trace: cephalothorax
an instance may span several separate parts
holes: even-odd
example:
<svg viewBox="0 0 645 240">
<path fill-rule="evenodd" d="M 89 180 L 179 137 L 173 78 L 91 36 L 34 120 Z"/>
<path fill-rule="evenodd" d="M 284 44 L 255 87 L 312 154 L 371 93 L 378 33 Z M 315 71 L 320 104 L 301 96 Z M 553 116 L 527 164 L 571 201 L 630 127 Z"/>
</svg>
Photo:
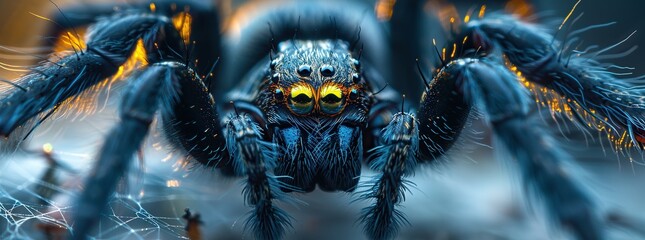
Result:
<svg viewBox="0 0 645 240">
<path fill-rule="evenodd" d="M 608 50 L 592 53 L 570 50 L 546 30 L 504 14 L 486 16 L 483 7 L 477 19 L 467 20 L 450 30 L 454 33 L 441 53 L 437 48 L 440 60 L 430 82 L 423 77 L 424 67 L 415 64 L 415 58 L 430 56 L 420 45 L 433 42 L 419 36 L 419 14 L 423 1 L 399 1 L 394 5 L 389 38 L 371 15 L 351 8 L 345 9 L 325 3 L 294 4 L 256 18 L 227 43 L 221 42 L 216 7 L 191 1 L 163 2 L 114 7 L 73 8 L 62 11 L 52 32 L 58 36 L 72 28 L 91 25 L 86 47 L 73 46 L 76 53 L 68 55 L 55 62 L 44 63 L 12 84 L 13 88 L 0 100 L 0 134 L 9 135 L 39 114 L 52 112 L 69 99 L 119 72 L 120 68 L 138 47 L 144 49 L 147 65 L 131 75 L 120 109 L 120 121 L 108 135 L 93 173 L 77 203 L 73 238 L 86 238 L 146 134 L 157 114 L 171 143 L 194 161 L 228 174 L 247 177 L 244 196 L 254 210 L 247 222 L 258 239 L 279 239 L 290 224 L 290 217 L 273 203 L 289 192 L 309 192 L 315 189 L 352 192 L 356 190 L 362 166 L 366 164 L 380 173 L 359 197 L 375 202 L 359 217 L 371 239 L 391 239 L 405 219 L 395 207 L 403 201 L 407 184 L 405 177 L 413 174 L 417 166 L 440 158 L 456 141 L 466 122 L 472 106 L 478 106 L 500 141 L 516 161 L 527 189 L 542 200 L 550 218 L 558 226 L 567 227 L 578 239 L 603 239 L 599 213 L 591 199 L 564 165 L 570 158 L 552 138 L 543 123 L 530 117 L 531 106 L 535 101 L 527 92 L 539 84 L 543 90 L 531 93 L 557 95 L 566 116 L 586 126 L 603 125 L 608 133 L 632 137 L 630 141 L 621 141 L 616 144 L 641 147 L 645 126 L 643 94 L 635 81 L 620 80 L 593 58 Z M 416 114 L 407 111 L 402 97 L 386 85 L 387 81 L 405 83 L 402 90 L 422 95 Z M 172 20 L 177 15 L 183 16 L 183 21 Z M 215 65 L 218 56 L 223 56 L 220 64 Z"/>
<path fill-rule="evenodd" d="M 316 185 L 325 190 L 335 190 L 350 191 L 356 187 L 363 157 L 362 144 L 362 132 L 366 126 L 372 101 L 366 82 L 360 76 L 360 65 L 358 60 L 352 57 L 348 49 L 348 44 L 339 40 L 322 40 L 318 41 L 287 41 L 279 44 L 279 50 L 276 58 L 271 61 L 267 76 L 260 87 L 255 102 L 265 115 L 270 136 L 277 145 L 285 148 L 275 169 L 275 174 L 290 176 L 286 183 L 303 191 L 312 191 Z"/>
</svg>

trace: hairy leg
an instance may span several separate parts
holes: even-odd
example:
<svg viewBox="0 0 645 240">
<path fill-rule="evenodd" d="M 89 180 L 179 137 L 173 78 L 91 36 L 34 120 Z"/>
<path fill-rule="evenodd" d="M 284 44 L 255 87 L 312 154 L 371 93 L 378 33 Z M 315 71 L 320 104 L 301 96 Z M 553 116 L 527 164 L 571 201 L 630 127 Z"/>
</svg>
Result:
<svg viewBox="0 0 645 240">
<path fill-rule="evenodd" d="M 584 50 L 570 50 L 571 46 L 576 43 L 576 35 L 599 26 L 591 26 L 571 33 L 570 42 L 560 42 L 551 34 L 540 26 L 522 22 L 510 16 L 502 15 L 494 15 L 467 24 L 465 34 L 475 40 L 474 45 L 481 46 L 482 50 L 498 55 L 503 54 L 506 58 L 529 82 L 537 84 L 555 92 L 558 96 L 549 96 L 540 91 L 535 94 L 550 100 L 562 98 L 553 108 L 568 108 L 567 114 L 582 126 L 589 127 L 589 123 L 593 122 L 590 127 L 602 126 L 600 130 L 604 129 L 609 136 L 620 138 L 624 134 L 629 135 L 631 141 L 619 141 L 617 149 L 630 146 L 642 147 L 645 142 L 645 101 L 642 97 L 645 93 L 640 87 L 643 77 L 628 77 L 629 73 L 619 73 L 613 71 L 627 68 L 601 62 L 604 59 L 616 58 L 622 55 L 613 56 L 609 52 L 625 41 L 593 52 L 593 46 Z"/>
<path fill-rule="evenodd" d="M 457 83 L 458 79 L 450 75 L 439 75 L 429 84 L 423 93 L 420 108 L 416 116 L 397 108 L 397 104 L 382 102 L 376 105 L 381 107 L 373 111 L 369 125 L 371 129 L 368 134 L 380 133 L 380 137 L 376 143 L 376 147 L 371 150 L 373 158 L 369 162 L 372 169 L 381 173 L 371 183 L 372 187 L 361 194 L 361 199 L 375 199 L 375 204 L 364 209 L 360 219 L 365 225 L 364 230 L 371 239 L 389 239 L 394 237 L 401 224 L 406 222 L 404 216 L 395 207 L 404 201 L 404 194 L 407 189 L 405 177 L 411 176 L 418 164 L 429 163 L 443 156 L 456 142 L 466 122 L 471 108 L 469 103 L 458 92 Z M 394 112 L 390 122 L 386 122 L 385 118 L 391 118 L 385 114 Z M 386 124 L 381 131 L 376 131 L 375 127 L 382 126 Z"/>
<path fill-rule="evenodd" d="M 87 49 L 80 49 L 75 54 L 69 55 L 56 62 L 45 62 L 15 82 L 16 86 L 4 98 L 0 99 L 0 134 L 7 136 L 16 128 L 38 114 L 56 107 L 67 99 L 75 96 L 92 86 L 116 73 L 118 69 L 132 53 L 138 40 L 143 38 L 150 50 L 157 39 L 172 36 L 161 36 L 159 29 L 166 29 L 162 32 L 171 34 L 172 25 L 164 19 L 156 16 L 127 15 L 116 18 L 106 19 L 96 24 L 95 30 L 90 33 L 92 37 L 87 44 Z M 170 44 L 165 46 L 175 46 Z"/>
<path fill-rule="evenodd" d="M 88 180 L 85 185 L 85 189 L 77 200 L 73 217 L 74 223 L 73 239 L 86 239 L 90 232 L 99 221 L 100 216 L 114 191 L 120 179 L 127 173 L 131 158 L 139 148 L 145 137 L 156 112 L 162 104 L 160 99 L 165 98 L 164 94 L 173 94 L 173 84 L 167 76 L 171 73 L 167 67 L 153 65 L 138 77 L 137 81 L 133 81 L 124 98 L 120 108 L 120 122 L 110 131 L 100 152 L 98 160 Z"/>
<path fill-rule="evenodd" d="M 564 166 L 571 164 L 571 157 L 558 145 L 542 122 L 535 121 L 529 114 L 531 99 L 514 74 L 508 70 L 502 61 L 491 58 L 475 59 L 458 59 L 448 64 L 437 75 L 423 96 L 421 110 L 416 118 L 407 113 L 398 113 L 383 131 L 381 145 L 375 149 L 377 158 L 373 163 L 373 168 L 381 173 L 373 183 L 373 187 L 363 194 L 363 198 L 375 198 L 375 204 L 365 209 L 361 219 L 365 224 L 365 230 L 371 239 L 388 239 L 393 237 L 405 219 L 394 207 L 401 202 L 406 190 L 404 177 L 411 175 L 416 165 L 424 160 L 428 155 L 432 158 L 433 149 L 442 149 L 436 153 L 442 153 L 450 147 L 460 132 L 471 105 L 480 106 L 500 143 L 508 152 L 510 160 L 514 160 L 513 165 L 517 166 L 528 194 L 543 203 L 550 219 L 560 227 L 567 228 L 580 239 L 602 239 L 603 234 L 599 226 L 599 217 L 596 213 L 594 202 L 583 189 L 573 173 Z M 462 121 L 445 121 L 452 118 Z"/>
<path fill-rule="evenodd" d="M 492 126 L 496 139 L 509 154 L 509 160 L 514 160 L 513 165 L 518 168 L 527 195 L 542 203 L 549 219 L 558 226 L 567 229 L 579 239 L 603 239 L 604 235 L 600 225 L 599 216 L 593 199 L 585 192 L 575 174 L 567 165 L 572 164 L 572 157 L 562 149 L 543 122 L 531 117 L 529 113 L 532 101 L 528 93 L 517 80 L 515 75 L 506 68 L 501 60 L 495 60 L 488 58 L 478 59 L 465 59 L 457 60 L 445 67 L 446 74 L 455 74 L 459 80 L 458 89 L 468 101 L 481 107 L 487 120 Z"/>
<path fill-rule="evenodd" d="M 48 28 L 47 38 L 42 44 L 46 46 L 51 46 L 57 41 L 51 41 L 51 38 L 57 38 L 65 35 L 66 30 L 74 33 L 75 29 L 87 27 L 106 17 L 116 14 L 123 13 L 131 14 L 136 13 L 156 14 L 170 18 L 176 17 L 181 13 L 189 13 L 189 19 L 177 19 L 178 22 L 186 21 L 190 29 L 186 29 L 190 34 L 190 38 L 188 43 L 192 49 L 193 55 L 191 61 L 198 60 L 195 69 L 202 77 L 208 75 L 211 71 L 218 72 L 212 67 L 220 55 L 220 46 L 221 42 L 219 26 L 219 14 L 214 4 L 206 1 L 190 0 L 159 0 L 154 2 L 132 3 L 114 3 L 86 5 L 86 4 L 64 7 L 52 13 L 52 22 Z"/>
</svg>

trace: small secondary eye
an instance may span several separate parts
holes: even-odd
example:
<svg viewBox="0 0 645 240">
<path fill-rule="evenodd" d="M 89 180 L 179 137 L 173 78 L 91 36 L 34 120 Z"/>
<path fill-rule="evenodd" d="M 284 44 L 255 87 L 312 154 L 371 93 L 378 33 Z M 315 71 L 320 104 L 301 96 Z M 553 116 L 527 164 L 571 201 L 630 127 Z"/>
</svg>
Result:
<svg viewBox="0 0 645 240">
<path fill-rule="evenodd" d="M 278 88 L 276 88 L 274 92 L 275 94 L 275 98 L 278 100 L 282 101 L 284 98 L 283 92 L 282 89 Z"/>
<path fill-rule="evenodd" d="M 356 89 L 352 89 L 350 92 L 349 96 L 350 100 L 353 100 L 351 101 L 358 99 L 358 90 Z"/>
<path fill-rule="evenodd" d="M 325 65 L 321 67 L 320 71 L 322 75 L 322 76 L 329 77 L 333 76 L 335 72 L 335 70 L 333 66 L 329 65 Z"/>
<path fill-rule="evenodd" d="M 311 75 L 312 70 L 311 66 L 307 65 L 301 65 L 297 70 L 298 74 L 303 77 L 307 77 Z"/>
</svg>

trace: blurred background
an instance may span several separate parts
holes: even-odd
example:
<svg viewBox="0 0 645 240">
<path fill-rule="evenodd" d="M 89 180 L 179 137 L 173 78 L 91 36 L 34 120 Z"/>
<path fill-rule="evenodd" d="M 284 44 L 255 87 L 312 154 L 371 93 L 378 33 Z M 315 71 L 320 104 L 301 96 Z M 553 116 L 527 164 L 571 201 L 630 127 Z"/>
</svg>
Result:
<svg viewBox="0 0 645 240">
<path fill-rule="evenodd" d="M 411 180 L 416 184 L 401 207 L 411 224 L 402 228 L 398 239 L 568 239 L 567 235 L 549 228 L 539 212 L 535 215 L 524 203 L 517 177 L 509 167 L 497 161 L 486 126 L 474 119 L 472 132 L 480 132 L 475 140 L 465 141 L 464 146 L 453 150 L 448 160 L 430 168 L 421 169 Z M 185 207 L 201 214 L 203 239 L 253 239 L 252 234 L 243 230 L 248 210 L 241 197 L 241 179 L 226 179 L 209 170 L 191 166 L 175 153 L 170 153 L 158 130 L 153 132 L 144 145 L 143 153 L 134 164 L 127 180 L 119 186 L 119 192 L 95 234 L 97 239 L 167 239 L 186 238 L 184 214 Z M 77 194 L 107 131 L 117 121 L 114 106 L 119 97 L 108 98 L 109 92 L 101 92 L 97 97 L 100 111 L 73 117 L 61 116 L 45 123 L 23 144 L 24 151 L 0 158 L 0 239 L 15 238 L 57 239 L 71 224 L 68 219 L 70 199 Z M 645 177 L 644 158 L 638 153 L 615 155 L 605 140 L 587 140 L 575 131 L 565 131 L 561 140 L 582 168 L 584 182 L 599 200 L 601 209 L 625 213 L 636 218 L 631 222 L 645 230 L 641 217 L 645 214 L 643 183 Z M 360 225 L 355 222 L 366 202 L 351 202 L 355 195 L 344 193 L 327 193 L 316 191 L 309 194 L 294 194 L 299 203 L 282 205 L 296 219 L 293 229 L 288 231 L 288 239 L 364 239 Z M 33 51 L 43 40 L 47 21 L 37 16 L 50 16 L 56 9 L 52 2 L 45 0 L 0 1 L 0 45 L 17 51 L 0 50 L 0 79 L 16 79 L 22 74 L 17 66 L 27 66 L 38 62 L 32 55 L 16 53 Z M 609 46 L 622 40 L 645 23 L 642 13 L 645 3 L 625 0 L 583 0 L 573 16 L 585 13 L 576 24 L 576 28 L 616 21 L 615 25 L 584 34 L 585 45 Z M 537 13 L 540 17 L 538 22 L 558 25 L 576 3 L 572 0 L 516 1 L 495 1 L 431 0 L 425 5 L 428 35 L 441 40 L 445 36 L 432 4 L 454 4 L 462 17 L 470 9 L 486 4 L 488 11 L 507 10 L 522 14 Z M 238 9 L 253 6 L 271 7 L 270 1 L 218 0 L 223 20 L 231 17 Z M 638 49 L 630 55 L 613 61 L 618 65 L 635 67 L 634 74 L 645 75 L 644 49 Z M 645 239 L 645 235 L 640 235 L 623 227 L 609 226 L 610 239 Z M 645 42 L 645 33 L 638 32 L 618 49 L 618 53 Z M 61 7 L 76 5 L 127 1 L 53 0 Z M 377 1 L 355 1 L 376 12 Z M 376 173 L 365 170 L 362 182 Z"/>
</svg>

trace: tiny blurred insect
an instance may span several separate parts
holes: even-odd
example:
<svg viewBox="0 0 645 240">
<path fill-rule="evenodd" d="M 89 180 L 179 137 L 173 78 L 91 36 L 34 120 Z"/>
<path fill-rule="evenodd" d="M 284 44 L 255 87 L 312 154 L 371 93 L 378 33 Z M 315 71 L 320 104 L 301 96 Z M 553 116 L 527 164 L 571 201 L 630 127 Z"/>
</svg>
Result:
<svg viewBox="0 0 645 240">
<path fill-rule="evenodd" d="M 273 204 L 290 192 L 311 192 L 317 187 L 326 191 L 355 191 L 363 163 L 381 173 L 360 196 L 373 202 L 360 216 L 366 235 L 372 239 L 392 239 L 406 219 L 395 207 L 402 202 L 409 182 L 404 178 L 413 174 L 417 166 L 435 161 L 453 146 L 464 127 L 473 106 L 479 107 L 497 138 L 516 162 L 526 189 L 542 201 L 550 220 L 556 225 L 567 229 L 579 239 L 600 239 L 604 237 L 600 213 L 594 202 L 564 165 L 571 158 L 556 142 L 544 124 L 531 118 L 532 94 L 551 109 L 580 124 L 605 131 L 618 146 L 640 148 L 645 141 L 645 104 L 638 78 L 620 79 L 603 64 L 595 60 L 612 48 L 595 51 L 570 51 L 571 42 L 559 42 L 550 31 L 506 14 L 486 14 L 483 6 L 476 17 L 467 16 L 463 22 L 450 21 L 453 34 L 446 47 L 436 51 L 441 61 L 428 81 L 423 75 L 425 68 L 418 64 L 418 73 L 399 63 L 414 62 L 415 56 L 423 56 L 420 45 L 437 44 L 416 35 L 422 1 L 380 1 L 379 13 L 391 17 L 389 38 L 370 12 L 324 3 L 290 4 L 253 18 L 252 23 L 232 34 L 238 48 L 227 48 L 220 33 L 217 8 L 201 2 L 187 1 L 160 1 L 144 4 L 83 6 L 63 9 L 53 20 L 52 35 L 68 39 L 74 52 L 55 60 L 47 60 L 16 81 L 3 81 L 12 86 L 0 99 L 0 133 L 8 137 L 18 129 L 30 130 L 29 120 L 36 117 L 36 125 L 89 88 L 106 86 L 106 81 L 124 73 L 124 65 L 135 57 L 145 65 L 127 77 L 130 82 L 120 106 L 120 122 L 108 134 L 94 169 L 76 206 L 73 238 L 84 239 L 95 224 L 157 114 L 171 142 L 194 161 L 232 176 L 244 176 L 248 179 L 243 193 L 253 212 L 246 223 L 259 239 L 280 239 L 291 222 L 289 215 Z M 425 87 L 416 113 L 406 111 L 404 101 L 386 82 L 405 82 L 416 78 L 421 73 Z M 214 96 L 215 78 L 225 83 L 240 82 L 232 89 L 222 89 L 228 97 L 218 97 L 226 103 L 217 106 Z M 87 27 L 86 42 L 74 41 L 78 29 Z"/>
</svg>

